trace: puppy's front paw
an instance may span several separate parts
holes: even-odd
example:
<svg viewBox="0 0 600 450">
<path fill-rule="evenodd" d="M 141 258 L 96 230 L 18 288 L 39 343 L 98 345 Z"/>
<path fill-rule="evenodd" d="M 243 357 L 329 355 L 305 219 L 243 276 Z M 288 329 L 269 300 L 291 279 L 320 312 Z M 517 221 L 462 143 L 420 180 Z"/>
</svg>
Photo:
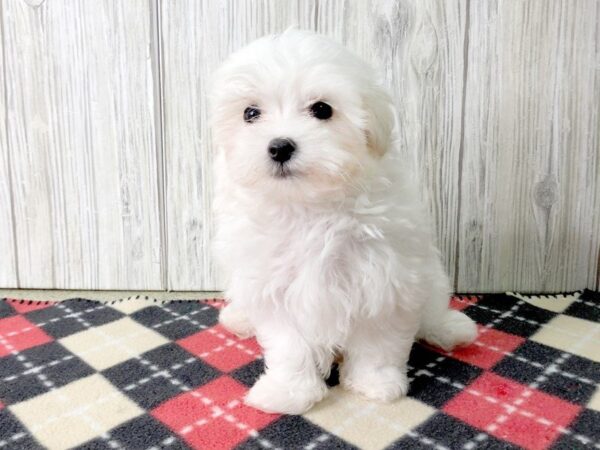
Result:
<svg viewBox="0 0 600 450">
<path fill-rule="evenodd" d="M 358 393 L 370 399 L 385 402 L 390 402 L 406 395 L 409 387 L 406 371 L 394 366 L 386 366 L 377 368 L 355 368 L 352 372 L 346 373 L 342 372 L 341 382 L 344 387 L 350 390 Z"/>
<path fill-rule="evenodd" d="M 248 338 L 254 335 L 254 330 L 251 323 L 241 309 L 232 305 L 228 305 L 221 310 L 219 316 L 219 322 L 228 330 L 243 339 Z"/>
<path fill-rule="evenodd" d="M 253 407 L 269 413 L 300 414 L 306 411 L 327 394 L 327 388 L 325 384 L 322 380 L 296 382 L 282 383 L 271 376 L 268 373 L 261 376 L 245 397 L 245 403 Z"/>
</svg>

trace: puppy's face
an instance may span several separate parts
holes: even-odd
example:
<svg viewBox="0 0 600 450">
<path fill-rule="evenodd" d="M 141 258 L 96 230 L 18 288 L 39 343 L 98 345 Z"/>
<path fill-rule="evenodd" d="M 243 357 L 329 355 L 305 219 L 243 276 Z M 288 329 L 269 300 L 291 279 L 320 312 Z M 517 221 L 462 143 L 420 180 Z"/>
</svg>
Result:
<svg viewBox="0 0 600 450">
<path fill-rule="evenodd" d="M 340 198 L 355 188 L 370 164 L 387 150 L 392 122 L 392 115 L 388 96 L 374 82 L 370 69 L 354 55 L 329 39 L 306 32 L 291 30 L 281 35 L 259 39 L 230 57 L 216 75 L 213 109 L 213 131 L 217 150 L 223 154 L 230 182 L 252 194 L 265 195 L 274 201 L 315 202 Z"/>
</svg>

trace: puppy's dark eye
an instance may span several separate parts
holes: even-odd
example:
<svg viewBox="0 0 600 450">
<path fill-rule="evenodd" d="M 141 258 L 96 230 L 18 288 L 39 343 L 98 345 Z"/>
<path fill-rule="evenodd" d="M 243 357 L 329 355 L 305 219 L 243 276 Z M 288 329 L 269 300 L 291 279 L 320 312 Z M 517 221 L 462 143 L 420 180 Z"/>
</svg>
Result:
<svg viewBox="0 0 600 450">
<path fill-rule="evenodd" d="M 332 117 L 333 112 L 332 108 L 329 104 L 319 101 L 310 106 L 311 114 L 316 118 L 320 120 L 326 120 Z"/>
<path fill-rule="evenodd" d="M 254 106 L 248 106 L 244 111 L 243 117 L 245 122 L 249 123 L 253 122 L 260 117 L 261 113 L 260 109 L 258 107 Z"/>
</svg>

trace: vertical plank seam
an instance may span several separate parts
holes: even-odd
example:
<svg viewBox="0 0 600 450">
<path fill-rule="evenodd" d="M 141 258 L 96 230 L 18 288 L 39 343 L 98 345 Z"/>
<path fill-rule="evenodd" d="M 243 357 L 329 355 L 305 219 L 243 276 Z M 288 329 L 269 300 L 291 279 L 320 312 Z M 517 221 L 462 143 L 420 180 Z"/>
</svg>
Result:
<svg viewBox="0 0 600 450">
<path fill-rule="evenodd" d="M 596 282 L 595 286 L 592 281 L 591 289 L 600 290 L 600 244 L 598 247 L 598 253 L 596 259 Z M 600 194 L 600 176 L 596 175 L 595 182 L 597 187 L 593 202 L 592 203 L 592 208 L 598 202 L 597 199 Z M 600 38 L 596 34 L 595 50 L 594 54 L 596 55 L 600 54 L 598 48 L 600 45 Z M 600 5 L 596 10 L 596 23 L 600 25 Z M 597 118 L 598 126 L 600 123 L 600 114 L 598 114 Z M 592 234 L 594 231 L 594 223 L 592 220 Z M 597 134 L 600 129 L 600 125 L 596 128 Z M 595 139 L 600 140 L 600 136 Z M 600 65 L 596 67 L 600 69 Z"/>
<path fill-rule="evenodd" d="M 598 250 L 597 260 L 596 263 L 597 264 L 596 273 L 596 284 L 591 286 L 591 289 L 596 290 L 600 290 L 600 247 Z"/>
<path fill-rule="evenodd" d="M 18 250 L 16 239 L 17 235 L 14 206 L 13 182 L 11 166 L 11 158 L 8 134 L 9 127 L 8 110 L 8 97 L 7 74 L 6 68 L 8 67 L 6 61 L 6 42 L 4 24 L 4 9 L 0 3 L 0 36 L 2 48 L 2 69 L 4 73 L 2 91 L 2 95 L 4 99 L 4 108 L 5 146 L 7 154 L 7 170 L 8 192 L 10 207 L 10 227 L 12 231 L 12 237 L 14 261 L 14 268 L 16 288 L 20 287 L 20 282 Z"/>
<path fill-rule="evenodd" d="M 153 71 L 154 99 L 155 145 L 157 174 L 157 188 L 159 221 L 161 278 L 163 290 L 169 290 L 168 281 L 168 244 L 166 207 L 167 203 L 166 174 L 166 156 L 164 142 L 164 116 L 163 83 L 162 44 L 162 34 L 160 16 L 160 0 L 149 0 L 150 14 L 152 73 Z"/>
<path fill-rule="evenodd" d="M 460 236 L 462 197 L 462 178 L 464 150 L 465 117 L 466 111 L 467 79 L 468 74 L 469 52 L 470 4 L 470 0 L 466 0 L 465 11 L 465 27 L 463 42 L 463 86 L 461 104 L 460 137 L 458 156 L 458 170 L 457 183 L 458 193 L 456 219 L 456 232 L 454 281 L 454 292 L 458 290 L 459 275 L 460 266 L 459 262 L 460 254 Z"/>
<path fill-rule="evenodd" d="M 319 0 L 316 0 L 313 5 L 312 18 L 312 22 L 313 30 L 318 30 L 317 26 L 318 26 L 319 5 Z M 300 3 L 298 3 L 299 7 Z M 300 14 L 297 15 L 300 16 Z"/>
</svg>

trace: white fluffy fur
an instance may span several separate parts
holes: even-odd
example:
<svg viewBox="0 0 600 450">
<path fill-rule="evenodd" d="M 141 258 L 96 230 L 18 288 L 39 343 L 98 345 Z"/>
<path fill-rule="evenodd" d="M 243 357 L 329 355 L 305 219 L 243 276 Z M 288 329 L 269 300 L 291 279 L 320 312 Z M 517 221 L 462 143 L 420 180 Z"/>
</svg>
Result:
<svg viewBox="0 0 600 450">
<path fill-rule="evenodd" d="M 228 305 L 220 314 L 223 325 L 244 337 L 254 333 L 265 351 L 266 372 L 249 392 L 245 402 L 267 412 L 302 413 L 326 395 L 325 379 L 335 354 L 342 354 L 341 382 L 345 387 L 372 399 L 391 401 L 407 393 L 406 363 L 415 336 L 445 349 L 470 342 L 476 337 L 476 325 L 462 313 L 448 310 L 450 287 L 432 238 L 430 220 L 421 202 L 415 178 L 405 170 L 391 139 L 394 117 L 389 96 L 377 81 L 371 69 L 355 55 L 326 37 L 291 29 L 282 34 L 261 38 L 231 56 L 216 74 L 213 92 L 213 130 L 216 147 L 216 209 L 217 221 L 216 252 L 228 274 Z M 299 145 L 288 165 L 291 176 L 279 178 L 266 150 L 270 140 L 279 137 L 291 138 Z M 320 121 L 310 115 L 307 108 L 316 101 L 328 102 L 335 112 L 330 120 Z M 243 110 L 250 105 L 257 105 L 263 113 L 255 123 L 243 121 Z"/>
</svg>

